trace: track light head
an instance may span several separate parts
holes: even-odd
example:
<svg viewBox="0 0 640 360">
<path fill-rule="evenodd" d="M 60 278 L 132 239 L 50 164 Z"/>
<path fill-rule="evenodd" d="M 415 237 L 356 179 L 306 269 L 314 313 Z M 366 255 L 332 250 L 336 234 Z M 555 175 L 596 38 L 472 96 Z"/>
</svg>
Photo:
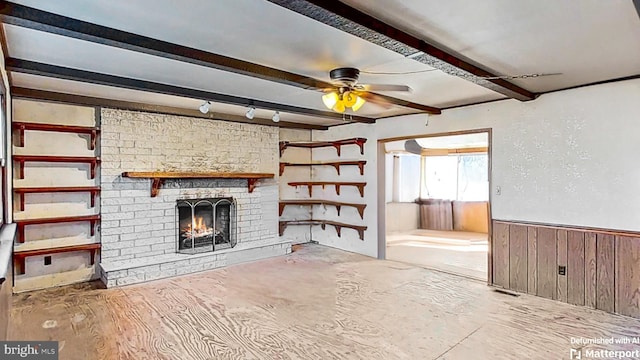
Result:
<svg viewBox="0 0 640 360">
<path fill-rule="evenodd" d="M 210 101 L 206 101 L 199 107 L 199 111 L 203 114 L 207 114 L 208 113 L 210 109 L 211 103 Z"/>
<path fill-rule="evenodd" d="M 246 117 L 251 120 L 254 118 L 255 114 L 255 107 L 251 106 L 246 113 Z"/>
<path fill-rule="evenodd" d="M 276 123 L 280 121 L 280 116 L 279 111 L 276 111 L 272 117 L 273 122 L 277 122 Z"/>
</svg>

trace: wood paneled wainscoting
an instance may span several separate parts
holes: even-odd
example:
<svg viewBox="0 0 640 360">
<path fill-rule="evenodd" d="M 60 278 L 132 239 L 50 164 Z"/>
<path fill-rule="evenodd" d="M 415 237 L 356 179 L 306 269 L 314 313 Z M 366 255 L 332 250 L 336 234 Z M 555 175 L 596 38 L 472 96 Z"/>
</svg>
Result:
<svg viewBox="0 0 640 360">
<path fill-rule="evenodd" d="M 532 224 L 494 220 L 492 231 L 493 235 L 492 252 L 493 285 L 518 292 L 526 293 L 577 305 L 586 306 L 633 317 L 640 318 L 640 233 L 634 233 L 610 230 L 575 228 L 552 225 Z"/>
</svg>

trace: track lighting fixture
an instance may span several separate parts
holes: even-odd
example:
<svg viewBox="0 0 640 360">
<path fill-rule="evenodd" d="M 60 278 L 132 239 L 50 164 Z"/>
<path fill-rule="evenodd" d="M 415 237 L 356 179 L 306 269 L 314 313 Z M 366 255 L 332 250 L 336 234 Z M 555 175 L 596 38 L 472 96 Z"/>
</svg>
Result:
<svg viewBox="0 0 640 360">
<path fill-rule="evenodd" d="M 210 101 L 206 101 L 199 107 L 199 111 L 203 114 L 207 114 L 208 113 L 210 109 L 211 103 Z"/>
<path fill-rule="evenodd" d="M 252 119 L 254 118 L 255 114 L 255 107 L 251 106 L 246 113 L 246 117 L 251 120 Z"/>
<path fill-rule="evenodd" d="M 272 117 L 273 122 L 277 122 L 276 123 L 280 121 L 280 116 L 279 111 L 276 111 Z"/>
</svg>

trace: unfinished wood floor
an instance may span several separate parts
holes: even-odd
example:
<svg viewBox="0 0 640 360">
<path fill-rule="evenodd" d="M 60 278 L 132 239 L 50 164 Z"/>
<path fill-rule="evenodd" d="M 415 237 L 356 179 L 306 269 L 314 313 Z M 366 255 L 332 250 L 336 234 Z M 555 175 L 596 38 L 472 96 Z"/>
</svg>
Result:
<svg viewBox="0 0 640 360">
<path fill-rule="evenodd" d="M 569 359 L 572 338 L 627 337 L 640 336 L 640 320 L 633 319 L 526 295 L 515 297 L 495 292 L 481 282 L 391 261 L 383 261 L 316 245 L 298 247 L 290 256 L 228 267 L 224 269 L 115 289 L 94 289 L 87 285 L 61 288 L 19 295 L 14 298 L 10 336 L 17 340 L 60 340 L 60 359 L 455 359 Z M 638 345 L 589 345 L 584 349 L 637 349 Z"/>
</svg>

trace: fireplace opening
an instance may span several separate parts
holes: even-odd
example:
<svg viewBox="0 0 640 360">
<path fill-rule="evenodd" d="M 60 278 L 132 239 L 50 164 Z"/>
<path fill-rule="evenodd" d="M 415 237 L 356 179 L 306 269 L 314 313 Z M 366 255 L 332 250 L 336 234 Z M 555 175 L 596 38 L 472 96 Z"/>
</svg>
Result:
<svg viewBox="0 0 640 360">
<path fill-rule="evenodd" d="M 230 248 L 236 245 L 235 223 L 236 219 L 235 208 L 235 203 L 233 198 L 213 198 L 209 199 L 185 199 L 177 201 L 177 205 L 178 253 L 193 254 L 213 251 Z"/>
</svg>

